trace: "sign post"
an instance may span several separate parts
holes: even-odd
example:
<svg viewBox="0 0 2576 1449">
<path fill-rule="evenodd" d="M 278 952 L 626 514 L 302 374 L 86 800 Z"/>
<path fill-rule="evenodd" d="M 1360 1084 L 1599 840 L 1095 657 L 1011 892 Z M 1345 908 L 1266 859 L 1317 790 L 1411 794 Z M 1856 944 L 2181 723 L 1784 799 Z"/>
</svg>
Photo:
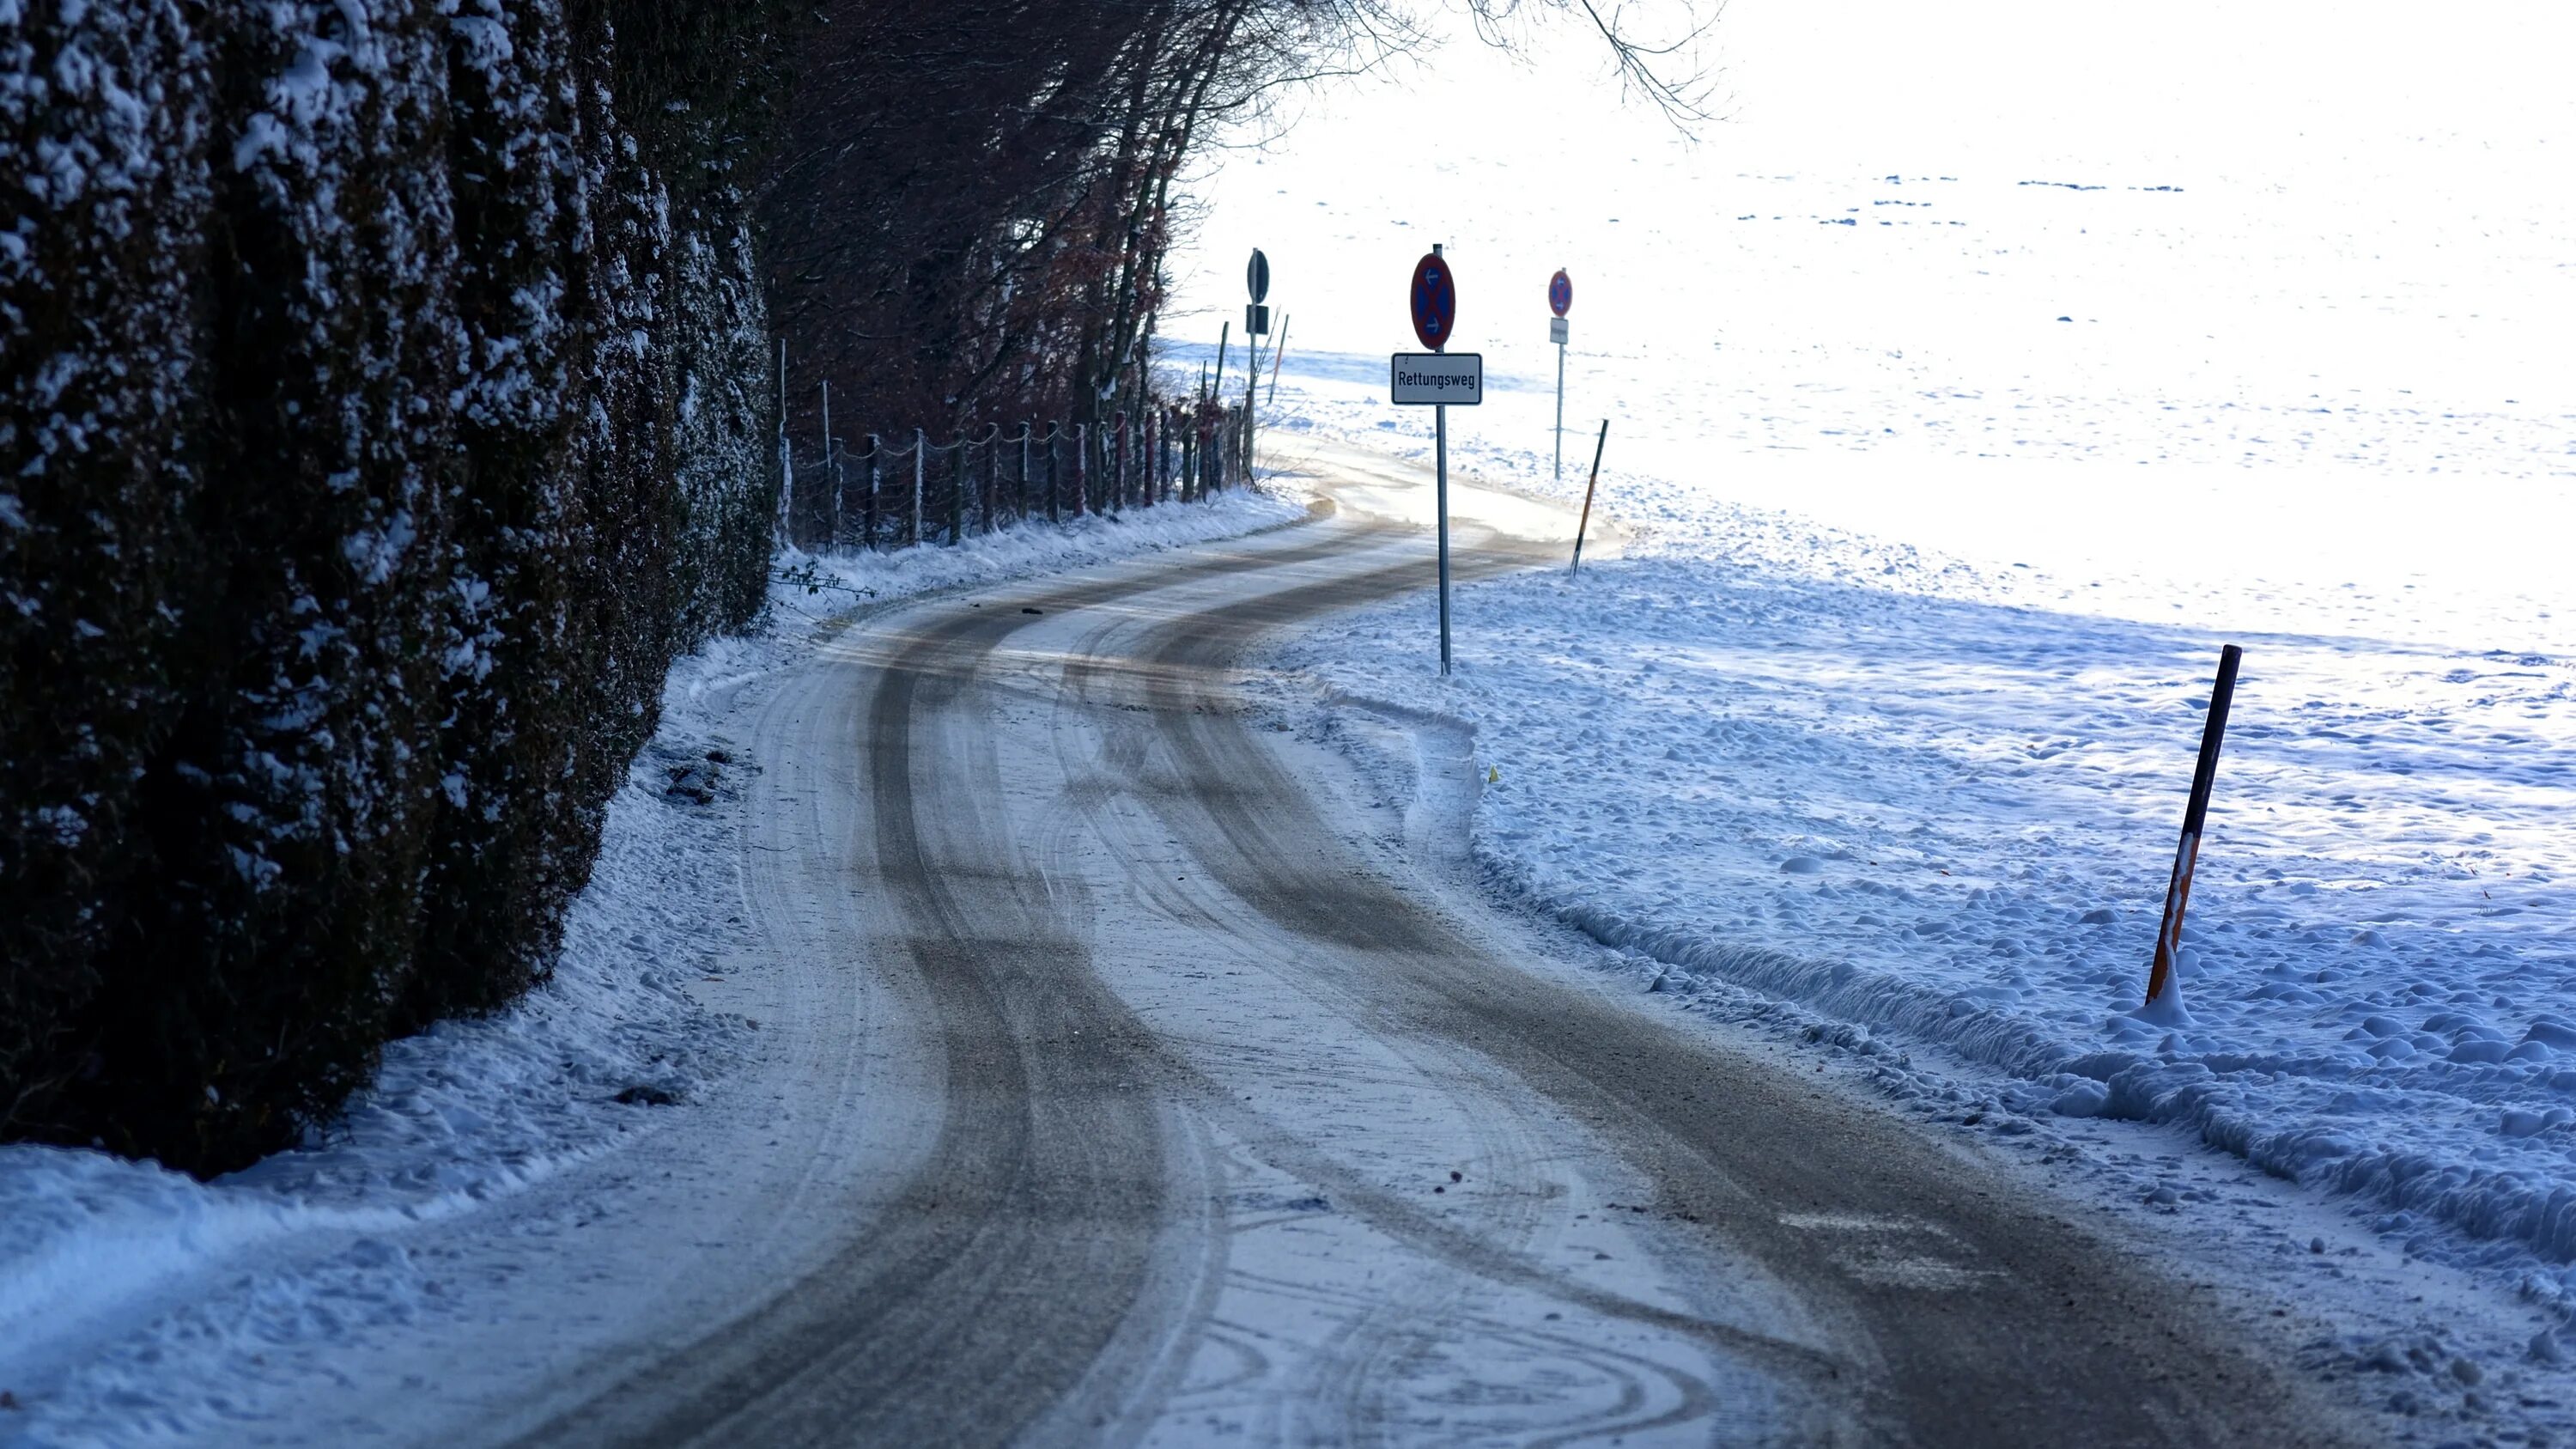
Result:
<svg viewBox="0 0 2576 1449">
<path fill-rule="evenodd" d="M 1268 309 L 1264 304 L 1270 283 L 1270 268 L 1264 253 L 1256 247 L 1252 252 L 1247 269 L 1247 289 L 1251 300 L 1246 310 L 1248 355 L 1251 363 L 1247 371 L 1246 402 L 1244 412 L 1243 467 L 1245 482 L 1253 482 L 1255 392 L 1261 371 L 1258 339 L 1270 333 Z"/>
<path fill-rule="evenodd" d="M 1414 331 L 1428 353 L 1396 353 L 1390 360 L 1391 401 L 1398 405 L 1428 405 L 1434 408 L 1439 621 L 1441 674 L 1451 673 L 1450 558 L 1446 479 L 1446 407 L 1481 404 L 1482 359 L 1480 354 L 1447 355 L 1444 348 L 1453 331 L 1456 302 L 1454 279 L 1437 243 L 1419 262 L 1410 281 L 1409 304 Z"/>
<path fill-rule="evenodd" d="M 1554 273 L 1547 293 L 1553 316 L 1550 326 L 1551 340 L 1558 348 L 1555 442 L 1555 478 L 1562 481 L 1562 466 L 1565 356 L 1568 333 L 1566 315 L 1570 308 L 1572 293 L 1569 275 L 1561 268 Z"/>
</svg>

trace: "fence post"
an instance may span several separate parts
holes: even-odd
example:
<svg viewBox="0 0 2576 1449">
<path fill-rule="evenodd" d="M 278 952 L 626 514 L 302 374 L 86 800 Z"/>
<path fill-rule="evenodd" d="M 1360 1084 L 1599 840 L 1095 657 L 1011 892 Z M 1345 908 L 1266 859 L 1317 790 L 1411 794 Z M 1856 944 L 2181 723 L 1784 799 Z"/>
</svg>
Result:
<svg viewBox="0 0 2576 1449">
<path fill-rule="evenodd" d="M 781 483 L 776 524 L 778 542 L 793 547 L 798 541 L 796 537 L 795 496 L 792 454 L 787 425 L 789 400 L 786 338 L 779 338 L 778 381 L 780 396 L 780 411 L 777 421 L 777 455 Z"/>
<path fill-rule="evenodd" d="M 988 434 L 985 440 L 987 464 L 981 493 L 980 520 L 984 533 L 989 535 L 995 531 L 994 512 L 997 504 L 998 482 L 998 464 L 1001 451 L 1002 431 L 998 423 L 988 424 Z"/>
<path fill-rule="evenodd" d="M 873 550 L 876 546 L 882 479 L 882 444 L 880 435 L 872 433 L 867 435 L 867 491 L 863 514 L 863 537 L 860 544 L 863 549 Z"/>
<path fill-rule="evenodd" d="M 1090 452 L 1090 437 L 1087 423 L 1077 422 L 1075 426 L 1076 474 L 1076 485 L 1073 503 L 1073 513 L 1078 519 L 1090 511 L 1088 491 Z"/>
<path fill-rule="evenodd" d="M 1048 469 L 1046 492 L 1047 517 L 1051 524 L 1060 522 L 1058 441 L 1061 429 L 1060 423 L 1051 421 L 1049 433 L 1043 438 Z"/>
<path fill-rule="evenodd" d="M 1112 492 L 1114 510 L 1122 512 L 1127 504 L 1128 466 L 1131 439 L 1128 412 L 1122 409 L 1117 412 L 1113 423 L 1116 439 L 1115 474 Z"/>
<path fill-rule="evenodd" d="M 922 541 L 923 499 L 926 464 L 926 434 L 923 429 L 915 428 L 914 473 L 909 544 L 917 547 Z"/>
<path fill-rule="evenodd" d="M 969 471 L 969 440 L 961 430 L 953 447 L 953 457 L 947 525 L 947 543 L 953 546 L 961 542 Z"/>
<path fill-rule="evenodd" d="M 824 481 L 831 494 L 830 533 L 829 548 L 838 548 L 840 544 L 842 502 L 834 468 L 830 424 L 829 385 L 827 377 L 821 383 L 821 453 Z"/>
</svg>

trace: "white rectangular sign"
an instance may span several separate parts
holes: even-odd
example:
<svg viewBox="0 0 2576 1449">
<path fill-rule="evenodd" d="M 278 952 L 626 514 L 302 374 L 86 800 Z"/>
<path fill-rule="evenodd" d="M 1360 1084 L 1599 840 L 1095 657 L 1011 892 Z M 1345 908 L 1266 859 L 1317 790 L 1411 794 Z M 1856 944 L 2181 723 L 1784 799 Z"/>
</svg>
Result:
<svg viewBox="0 0 2576 1449">
<path fill-rule="evenodd" d="M 1481 354 L 1397 353 L 1391 358 L 1391 401 L 1398 405 L 1480 405 L 1484 375 Z"/>
<path fill-rule="evenodd" d="M 1560 317 L 1550 318 L 1550 341 L 1563 346 L 1568 340 L 1568 326 L 1567 319 Z"/>
</svg>

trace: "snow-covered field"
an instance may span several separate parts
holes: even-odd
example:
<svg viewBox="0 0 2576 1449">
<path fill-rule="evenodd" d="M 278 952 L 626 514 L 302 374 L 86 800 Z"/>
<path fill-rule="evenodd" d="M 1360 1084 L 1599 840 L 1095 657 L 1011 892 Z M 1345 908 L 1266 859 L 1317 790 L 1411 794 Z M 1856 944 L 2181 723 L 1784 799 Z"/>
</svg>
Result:
<svg viewBox="0 0 2576 1449">
<path fill-rule="evenodd" d="M 1452 460 L 1489 481 L 1577 497 L 1599 420 L 1610 418 L 1602 505 L 1631 532 L 1626 559 L 1461 591 L 1456 678 L 1438 681 L 1426 608 L 1379 608 L 1298 641 L 1284 656 L 1334 694 L 1469 720 L 1490 770 L 1474 847 L 1491 883 L 1693 982 L 1752 988 L 1886 1044 L 1892 1092 L 1961 1098 L 1999 1133 L 2097 1115 L 2182 1125 L 2212 1147 L 2338 1194 L 2392 1245 L 2489 1274 L 2563 1310 L 2576 1289 L 2576 481 L 2576 209 L 2564 185 L 2576 103 L 2546 69 L 2576 35 L 2540 7 L 2485 7 L 2402 25 L 2346 7 L 2189 5 L 2122 24 L 2033 5 L 1957 10 L 1741 0 L 1723 26 L 1736 116 L 1693 150 L 1587 92 L 1571 31 L 1530 69 L 1455 44 L 1410 89 L 1331 97 L 1267 153 L 1235 155 L 1215 180 L 1202 269 L 1184 288 L 1210 333 L 1239 306 L 1238 257 L 1263 245 L 1291 333 L 1272 424 L 1284 459 L 1304 432 L 1428 458 L 1428 417 L 1384 405 L 1386 352 L 1411 347 L 1402 290 L 1414 256 L 1442 240 L 1462 292 L 1455 350 L 1483 350 L 1496 391 L 1450 421 Z M 2186 1027 L 2134 1019 L 2220 643 L 2248 651 L 2185 945 Z M 1574 276 L 1565 478 L 1554 478 L 1544 285 L 1557 265 Z M 1424 115 L 1472 115 L 1433 151 L 1370 144 Z"/>
<path fill-rule="evenodd" d="M 20 1145 L 0 1148 L 0 1391 L 10 1394 L 0 1444 L 71 1445 L 247 1439 L 263 1431 L 243 1407 L 307 1376 L 332 1377 L 334 1358 L 439 1307 L 436 1276 L 412 1263 L 392 1234 L 411 1225 L 477 1210 L 583 1160 L 649 1140 L 658 1103 L 691 1100 L 731 1067 L 754 1024 L 699 1006 L 685 989 L 748 930 L 739 918 L 739 798 L 758 761 L 742 758 L 731 721 L 771 674 L 806 656 L 817 623 L 872 602 L 1078 566 L 1275 525 L 1301 516 L 1296 504 L 1238 492 L 1207 506 L 1183 505 L 887 555 L 785 559 L 764 634 L 715 641 L 677 665 L 666 689 L 662 725 L 613 803 L 593 881 L 578 899 L 555 977 L 511 1009 L 487 1019 L 449 1022 L 388 1048 L 379 1081 L 309 1145 L 210 1183 L 99 1153 Z"/>
</svg>

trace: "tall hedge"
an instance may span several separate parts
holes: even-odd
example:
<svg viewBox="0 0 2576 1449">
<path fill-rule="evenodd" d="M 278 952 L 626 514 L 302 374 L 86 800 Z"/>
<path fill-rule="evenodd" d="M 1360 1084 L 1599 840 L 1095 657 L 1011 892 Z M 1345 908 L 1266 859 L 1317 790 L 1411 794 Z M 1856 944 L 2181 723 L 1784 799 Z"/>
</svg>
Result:
<svg viewBox="0 0 2576 1449">
<path fill-rule="evenodd" d="M 105 1145 L 200 1172 L 236 1166 L 326 1120 L 392 1032 L 505 1001 L 544 973 L 596 849 L 606 801 L 646 737 L 673 653 L 756 612 L 767 558 L 771 377 L 746 186 L 779 64 L 783 7 L 754 0 L 269 0 L 254 7 L 167 0 L 0 0 L 0 742 L 0 1137 Z"/>
</svg>

